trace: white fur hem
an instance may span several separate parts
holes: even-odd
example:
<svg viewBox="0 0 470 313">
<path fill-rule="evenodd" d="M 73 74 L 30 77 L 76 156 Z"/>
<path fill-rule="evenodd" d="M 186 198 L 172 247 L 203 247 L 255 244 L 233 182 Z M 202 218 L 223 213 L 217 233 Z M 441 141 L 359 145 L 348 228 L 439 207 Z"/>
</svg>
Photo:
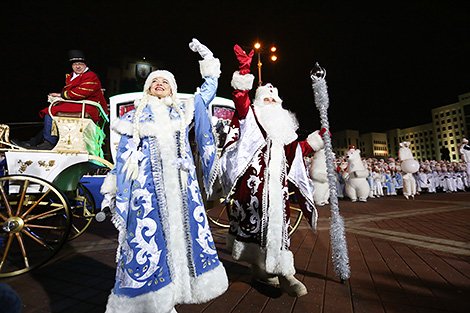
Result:
<svg viewBox="0 0 470 313">
<path fill-rule="evenodd" d="M 148 293 L 135 297 L 130 297 L 119 295 L 113 293 L 109 296 L 106 309 L 106 313 L 120 313 L 124 312 L 135 313 L 153 312 L 158 313 L 166 313 L 171 311 L 175 305 L 182 303 L 203 303 L 211 300 L 223 294 L 228 289 L 228 278 L 221 262 L 218 267 L 197 277 L 191 279 L 191 296 L 187 298 L 179 300 L 175 299 L 176 287 L 174 283 L 153 292 Z"/>
<path fill-rule="evenodd" d="M 251 90 L 253 85 L 254 78 L 255 78 L 253 74 L 250 74 L 240 75 L 239 71 L 235 71 L 233 74 L 231 84 L 234 89 L 239 90 Z"/>
<path fill-rule="evenodd" d="M 191 278 L 191 290 L 192 298 L 187 301 L 185 299 L 183 303 L 201 303 L 209 301 L 221 295 L 227 290 L 228 286 L 228 278 L 224 267 L 221 262 L 218 267 L 195 278 Z"/>
<path fill-rule="evenodd" d="M 319 131 L 316 131 L 312 133 L 307 137 L 307 143 L 311 146 L 314 151 L 317 151 L 323 148 L 324 147 L 324 143 L 322 138 L 319 134 Z"/>
<path fill-rule="evenodd" d="M 267 273 L 272 274 L 286 276 L 295 274 L 295 270 L 293 253 L 289 250 L 281 250 L 279 254 L 278 253 L 279 259 L 277 262 L 278 266 L 272 269 L 266 268 L 266 251 L 257 244 L 243 242 L 236 240 L 234 236 L 228 233 L 226 239 L 227 248 L 231 249 L 233 259 L 251 264 L 255 264 L 266 271 Z"/>
<path fill-rule="evenodd" d="M 175 285 L 172 283 L 167 286 L 157 291 L 145 294 L 135 297 L 130 297 L 122 295 L 117 295 L 113 293 L 110 294 L 106 308 L 106 313 L 118 313 L 127 312 L 132 313 L 151 312 L 166 313 L 171 312 L 175 305 L 174 296 L 174 291 Z"/>
<path fill-rule="evenodd" d="M 221 68 L 220 60 L 216 58 L 211 58 L 213 59 L 209 59 L 201 60 L 199 61 L 200 67 L 200 71 L 203 78 L 206 77 L 216 78 L 220 77 L 221 72 L 220 68 Z"/>
<path fill-rule="evenodd" d="M 108 173 L 104 180 L 100 190 L 100 193 L 104 195 L 105 194 L 109 193 L 114 194 L 116 194 L 116 185 L 117 187 L 116 175 L 112 174 L 113 173 Z"/>
</svg>

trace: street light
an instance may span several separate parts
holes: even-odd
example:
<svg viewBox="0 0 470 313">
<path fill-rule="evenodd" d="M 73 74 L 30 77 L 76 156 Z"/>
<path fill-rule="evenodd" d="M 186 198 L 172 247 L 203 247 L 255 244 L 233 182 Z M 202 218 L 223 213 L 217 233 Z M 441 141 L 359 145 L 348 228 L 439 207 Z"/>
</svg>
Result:
<svg viewBox="0 0 470 313">
<path fill-rule="evenodd" d="M 261 64 L 261 52 L 263 52 L 265 51 L 261 49 L 261 44 L 258 42 L 257 41 L 254 45 L 254 47 L 256 50 L 258 54 L 258 60 L 257 67 L 258 65 L 259 86 L 263 85 L 262 84 L 261 73 L 262 62 Z M 273 54 L 270 59 L 274 62 L 277 60 L 277 56 Z M 276 52 L 277 48 L 274 46 L 272 46 L 270 50 L 272 53 Z"/>
</svg>

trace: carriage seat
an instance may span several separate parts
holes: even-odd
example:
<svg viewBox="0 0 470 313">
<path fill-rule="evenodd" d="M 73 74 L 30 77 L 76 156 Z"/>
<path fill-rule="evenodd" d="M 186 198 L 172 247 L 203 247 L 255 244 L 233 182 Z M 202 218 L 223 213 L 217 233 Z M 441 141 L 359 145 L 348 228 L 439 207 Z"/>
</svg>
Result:
<svg viewBox="0 0 470 313">
<path fill-rule="evenodd" d="M 49 107 L 49 114 L 53 120 L 53 133 L 56 132 L 59 138 L 57 144 L 52 150 L 61 153 L 88 153 L 96 156 L 103 157 L 103 153 L 102 146 L 105 136 L 104 132 L 102 128 L 108 119 L 100 104 L 92 101 L 82 100 L 84 101 L 69 101 L 82 104 L 82 112 L 58 112 L 52 114 L 51 109 L 54 104 L 59 103 L 64 100 L 60 98 L 49 97 L 50 106 Z M 100 116 L 103 120 L 103 126 L 99 127 L 91 118 L 91 117 L 85 110 L 85 105 L 91 105 L 97 107 L 100 111 Z"/>
<path fill-rule="evenodd" d="M 87 145 L 87 141 L 93 141 L 94 139 L 97 126 L 91 119 L 87 118 L 64 117 L 56 114 L 53 119 L 57 128 L 59 138 L 57 144 L 52 150 L 63 153 L 65 152 L 70 153 L 88 153 Z"/>
</svg>

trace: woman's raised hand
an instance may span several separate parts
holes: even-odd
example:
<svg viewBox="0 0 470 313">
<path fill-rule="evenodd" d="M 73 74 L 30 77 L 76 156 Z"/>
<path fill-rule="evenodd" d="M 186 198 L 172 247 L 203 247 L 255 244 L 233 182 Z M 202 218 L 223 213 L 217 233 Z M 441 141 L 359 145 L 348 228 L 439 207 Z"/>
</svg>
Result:
<svg viewBox="0 0 470 313">
<path fill-rule="evenodd" d="M 213 53 L 204 45 L 200 43 L 197 39 L 193 38 L 191 42 L 189 44 L 190 49 L 195 52 L 198 52 L 204 60 L 205 59 L 210 59 L 214 58 L 213 55 Z"/>
</svg>

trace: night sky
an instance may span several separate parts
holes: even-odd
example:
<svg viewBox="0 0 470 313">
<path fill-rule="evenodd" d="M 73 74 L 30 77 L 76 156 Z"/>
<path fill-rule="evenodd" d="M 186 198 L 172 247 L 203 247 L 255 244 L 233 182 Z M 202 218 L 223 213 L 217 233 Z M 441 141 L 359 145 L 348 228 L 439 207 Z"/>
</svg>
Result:
<svg viewBox="0 0 470 313">
<path fill-rule="evenodd" d="M 0 122 L 39 121 L 38 111 L 47 105 L 47 93 L 61 91 L 65 73 L 72 71 L 66 57 L 69 49 L 80 49 L 84 51 L 92 69 L 105 81 L 106 71 L 109 66 L 116 66 L 122 56 L 145 57 L 175 74 L 180 92 L 194 92 L 201 82 L 198 65 L 199 56 L 187 47 L 193 36 L 209 47 L 222 62 L 222 74 L 219 84 L 218 96 L 231 98 L 230 79 L 238 64 L 233 52 L 233 44 L 239 44 L 248 51 L 258 39 L 266 48 L 273 43 L 278 49 L 278 60 L 275 64 L 268 60 L 269 54 L 261 54 L 263 82 L 271 82 L 278 88 L 285 107 L 296 112 L 303 130 L 319 129 L 320 123 L 313 97 L 309 72 L 317 61 L 326 69 L 330 101 L 329 117 L 331 130 L 354 129 L 365 132 L 409 127 L 431 122 L 431 108 L 458 102 L 458 95 L 470 91 L 470 1 L 300 1 L 175 1 L 77 1 L 58 4 L 52 1 L 25 1 L 9 5 L 10 9 L 3 9 L 1 18 L 2 60 L 2 82 L 0 89 L 3 110 Z M 252 72 L 257 76 L 256 57 L 252 64 Z"/>
</svg>

